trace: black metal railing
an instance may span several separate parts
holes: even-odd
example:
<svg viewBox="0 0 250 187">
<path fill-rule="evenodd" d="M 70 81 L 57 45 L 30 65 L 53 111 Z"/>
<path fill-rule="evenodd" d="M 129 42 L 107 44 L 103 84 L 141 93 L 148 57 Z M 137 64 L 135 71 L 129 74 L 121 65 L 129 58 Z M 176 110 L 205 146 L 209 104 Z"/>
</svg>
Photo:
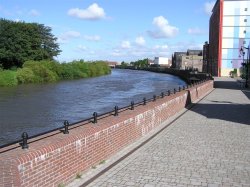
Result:
<svg viewBox="0 0 250 187">
<path fill-rule="evenodd" d="M 60 127 L 43 132 L 34 135 L 29 137 L 27 132 L 23 132 L 20 139 L 6 144 L 0 145 L 0 149 L 9 146 L 17 144 L 19 144 L 13 147 L 7 150 L 18 148 L 16 147 L 22 147 L 22 149 L 29 149 L 28 140 L 35 139 L 29 142 L 31 143 L 48 137 L 41 137 L 41 136 L 54 132 L 52 136 L 63 132 L 63 134 L 69 134 L 71 129 L 91 123 L 96 124 L 98 124 L 98 120 L 111 116 L 115 116 L 116 117 L 120 115 L 118 114 L 127 110 L 133 110 L 137 107 L 146 105 L 149 102 L 154 102 L 158 99 L 163 98 L 166 96 L 170 96 L 172 94 L 176 94 L 176 93 L 202 83 L 211 79 L 206 79 L 195 82 L 194 84 L 188 85 L 182 87 L 175 88 L 171 91 L 172 90 L 168 90 L 164 92 L 162 92 L 158 95 L 153 95 L 153 97 L 148 99 L 147 100 L 145 96 L 140 102 L 134 103 L 134 101 L 131 101 L 130 105 L 120 108 L 117 106 L 114 107 L 114 110 L 105 113 L 99 114 L 96 112 L 93 113 L 93 117 L 92 117 L 75 122 L 70 124 L 67 120 L 65 120 L 62 127 Z M 0 153 L 8 151 L 6 150 L 2 150 L 4 151 L 0 151 Z"/>
</svg>

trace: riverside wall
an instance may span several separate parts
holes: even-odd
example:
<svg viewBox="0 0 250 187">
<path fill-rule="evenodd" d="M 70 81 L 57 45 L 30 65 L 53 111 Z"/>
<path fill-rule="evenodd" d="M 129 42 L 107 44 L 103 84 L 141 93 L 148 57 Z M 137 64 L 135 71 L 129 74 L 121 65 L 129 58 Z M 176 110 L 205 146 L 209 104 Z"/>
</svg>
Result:
<svg viewBox="0 0 250 187">
<path fill-rule="evenodd" d="M 119 65 L 117 65 L 116 68 L 121 69 L 139 70 L 150 71 L 150 72 L 163 73 L 170 74 L 178 77 L 184 80 L 189 84 L 194 83 L 194 82 L 206 79 L 210 79 L 212 78 L 210 74 L 198 72 L 193 72 L 189 70 L 183 70 L 171 68 L 165 67 L 164 66 L 158 67 L 139 67 L 129 66 L 123 67 Z M 192 80 L 194 78 L 197 80 Z"/>
<path fill-rule="evenodd" d="M 29 149 L 23 149 L 17 145 L 14 145 L 0 149 L 0 187 L 11 186 L 36 187 L 47 186 L 56 186 L 68 184 L 75 179 L 77 175 L 83 173 L 107 159 L 125 147 L 144 136 L 170 117 L 179 112 L 190 104 L 207 95 L 213 88 L 213 81 L 209 80 L 171 95 L 163 98 L 159 98 L 155 101 L 149 102 L 145 105 L 141 105 L 134 108 L 134 110 L 126 110 L 119 113 L 119 116 L 109 116 L 98 120 L 96 124 L 90 122 L 84 125 L 79 124 L 69 129 L 69 134 L 64 134 L 60 131 L 47 134 L 35 139 L 28 140 Z"/>
</svg>

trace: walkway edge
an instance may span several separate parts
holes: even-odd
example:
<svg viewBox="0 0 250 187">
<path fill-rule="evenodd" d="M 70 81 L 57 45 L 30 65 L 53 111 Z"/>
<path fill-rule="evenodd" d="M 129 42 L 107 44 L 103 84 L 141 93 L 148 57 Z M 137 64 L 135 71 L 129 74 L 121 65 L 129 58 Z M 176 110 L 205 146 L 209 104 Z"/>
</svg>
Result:
<svg viewBox="0 0 250 187">
<path fill-rule="evenodd" d="M 84 178 L 76 179 L 74 181 L 67 185 L 67 187 L 75 187 L 77 186 L 84 187 L 86 186 L 102 175 L 127 157 L 136 151 L 155 137 L 168 127 L 178 119 L 181 117 L 198 103 L 204 99 L 216 89 L 214 88 L 210 91 L 204 96 L 200 98 L 196 101 L 195 102 L 190 104 L 188 107 L 183 109 L 179 112 L 165 121 L 163 123 L 143 137 L 139 139 L 135 142 L 129 145 L 117 153 L 107 160 L 106 160 L 104 164 L 96 166 L 96 168 L 88 171 L 81 176 Z"/>
</svg>

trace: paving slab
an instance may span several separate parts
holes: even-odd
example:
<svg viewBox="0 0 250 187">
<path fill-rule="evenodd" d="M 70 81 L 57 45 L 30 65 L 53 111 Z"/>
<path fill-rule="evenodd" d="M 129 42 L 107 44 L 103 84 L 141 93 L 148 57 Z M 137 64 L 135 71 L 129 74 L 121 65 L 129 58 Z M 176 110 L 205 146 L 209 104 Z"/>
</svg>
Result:
<svg viewBox="0 0 250 187">
<path fill-rule="evenodd" d="M 215 89 L 208 95 L 181 116 L 147 143 L 90 183 L 88 187 L 105 186 L 142 186 L 146 187 L 155 186 L 240 186 L 250 186 L 250 90 L 242 90 L 234 79 L 228 78 L 215 78 Z M 73 184 L 68 186 L 74 186 Z"/>
</svg>

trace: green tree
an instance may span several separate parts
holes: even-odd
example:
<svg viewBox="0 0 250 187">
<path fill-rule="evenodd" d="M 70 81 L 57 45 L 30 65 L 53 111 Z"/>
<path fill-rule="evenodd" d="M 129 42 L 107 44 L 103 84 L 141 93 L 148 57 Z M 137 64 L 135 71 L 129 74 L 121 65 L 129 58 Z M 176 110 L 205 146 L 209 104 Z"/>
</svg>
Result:
<svg viewBox="0 0 250 187">
<path fill-rule="evenodd" d="M 148 59 L 144 59 L 142 60 L 138 60 L 134 62 L 131 62 L 130 64 L 137 68 L 149 67 L 148 66 Z"/>
<path fill-rule="evenodd" d="M 128 63 L 127 63 L 123 61 L 121 63 L 121 67 L 124 68 L 128 66 Z"/>
<path fill-rule="evenodd" d="M 57 38 L 53 36 L 51 28 L 43 25 L 43 24 L 34 23 L 16 22 L 4 19 L 0 19 L 0 65 L 5 69 L 9 69 L 14 66 L 18 67 L 22 67 L 24 62 L 30 60 L 52 60 L 54 56 L 57 56 L 61 52 L 59 46 L 56 42 Z"/>
</svg>

